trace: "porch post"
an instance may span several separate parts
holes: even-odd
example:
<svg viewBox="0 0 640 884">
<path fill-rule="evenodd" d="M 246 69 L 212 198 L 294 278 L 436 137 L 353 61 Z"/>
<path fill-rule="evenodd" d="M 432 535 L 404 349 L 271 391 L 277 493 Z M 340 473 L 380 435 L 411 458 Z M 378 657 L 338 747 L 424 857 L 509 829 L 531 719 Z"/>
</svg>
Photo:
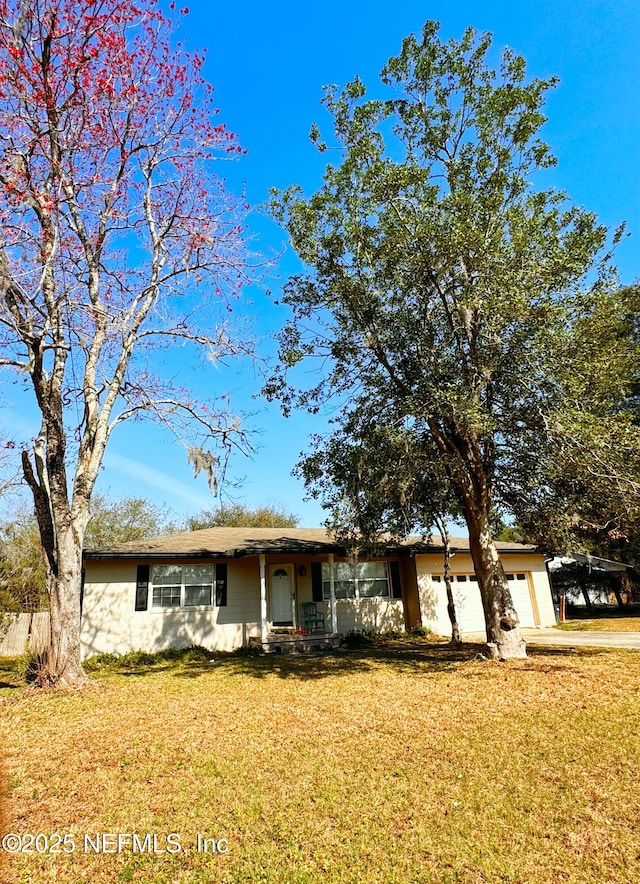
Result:
<svg viewBox="0 0 640 884">
<path fill-rule="evenodd" d="M 329 552 L 328 557 L 330 577 L 330 608 L 331 632 L 333 635 L 337 634 L 337 615 L 335 591 L 334 566 L 334 554 Z"/>
<path fill-rule="evenodd" d="M 260 602 L 261 624 L 261 641 L 265 642 L 268 637 L 267 612 L 266 581 L 266 558 L 265 554 L 259 554 L 260 581 Z"/>
</svg>

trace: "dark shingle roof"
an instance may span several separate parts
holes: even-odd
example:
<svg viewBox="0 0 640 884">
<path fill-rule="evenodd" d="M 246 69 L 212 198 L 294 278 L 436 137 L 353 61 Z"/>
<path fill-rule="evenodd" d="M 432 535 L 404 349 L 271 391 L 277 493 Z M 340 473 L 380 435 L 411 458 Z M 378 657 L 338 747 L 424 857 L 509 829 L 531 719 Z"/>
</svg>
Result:
<svg viewBox="0 0 640 884">
<path fill-rule="evenodd" d="M 338 555 L 345 555 L 345 546 L 336 541 L 324 528 L 244 528 L 228 527 L 224 528 L 211 528 L 150 539 L 117 544 L 103 549 L 85 550 L 85 559 L 208 557 L 234 558 L 265 553 L 321 555 L 333 552 Z M 398 542 L 390 542 L 380 554 L 397 555 L 434 552 L 442 552 L 442 543 L 438 537 L 425 538 L 413 536 Z M 523 553 L 537 552 L 535 546 L 514 543 L 496 542 L 497 549 L 502 552 Z M 469 540 L 464 538 L 451 538 L 452 552 L 469 552 Z"/>
</svg>

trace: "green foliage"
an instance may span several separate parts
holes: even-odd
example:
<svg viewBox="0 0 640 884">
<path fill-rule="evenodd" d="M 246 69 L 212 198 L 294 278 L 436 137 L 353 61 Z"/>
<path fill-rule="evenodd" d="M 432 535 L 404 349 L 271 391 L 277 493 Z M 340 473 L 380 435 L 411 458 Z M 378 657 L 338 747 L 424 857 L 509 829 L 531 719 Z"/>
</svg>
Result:
<svg viewBox="0 0 640 884">
<path fill-rule="evenodd" d="M 201 646 L 192 646 L 185 648 L 168 648 L 155 653 L 139 650 L 120 655 L 112 653 L 101 653 L 86 659 L 83 663 L 84 669 L 88 672 L 95 672 L 119 670 L 130 671 L 150 668 L 165 663 L 211 663 L 213 658 L 212 652 Z"/>
<path fill-rule="evenodd" d="M 23 505 L 17 505 L 0 527 L 0 610 L 16 612 L 42 610 L 48 607 L 45 588 L 45 571 L 39 531 L 35 516 Z"/>
<path fill-rule="evenodd" d="M 45 609 L 49 606 L 45 588 L 45 571 L 40 534 L 35 516 L 31 510 L 23 504 L 19 504 L 9 511 L 0 527 L 0 611 L 36 611 Z M 90 548 L 106 547 L 118 543 L 157 536 L 170 530 L 165 511 L 150 502 L 140 498 L 127 497 L 115 499 L 97 493 L 91 499 L 91 517 L 85 536 L 85 547 Z"/>
<path fill-rule="evenodd" d="M 301 406 L 315 412 L 332 396 L 340 403 L 334 436 L 318 441 L 299 469 L 316 494 L 329 503 L 333 484 L 334 510 L 347 506 L 395 531 L 402 512 L 427 523 L 432 515 L 426 478 L 449 489 L 443 498 L 454 513 L 463 511 L 471 534 L 483 538 L 491 529 L 496 508 L 515 515 L 530 534 L 557 509 L 554 524 L 567 523 L 566 495 L 549 492 L 566 476 L 578 488 L 572 469 L 582 477 L 580 492 L 595 501 L 610 480 L 637 502 L 637 488 L 622 464 L 640 448 L 638 431 L 623 404 L 633 391 L 633 379 L 623 356 L 626 338 L 608 317 L 619 296 L 604 248 L 608 234 L 594 214 L 572 204 L 564 193 L 534 188 L 555 160 L 540 136 L 546 94 L 557 80 L 526 79 L 525 60 L 506 48 L 497 71 L 489 66 L 490 37 L 468 29 L 460 41 L 441 42 L 436 23 L 427 22 L 420 37 L 410 36 L 380 74 L 390 97 L 370 98 L 359 78 L 343 88 L 326 87 L 323 104 L 332 116 L 336 163 L 327 166 L 322 187 L 307 199 L 296 186 L 274 195 L 271 209 L 288 231 L 305 270 L 287 280 L 284 299 L 294 313 L 280 336 L 280 363 L 264 391 L 282 401 L 285 412 Z M 301 363 L 315 360 L 322 366 L 316 386 L 302 387 Z M 400 485 L 394 504 L 384 505 L 395 475 Z M 407 451 L 413 468 L 399 469 L 401 448 Z M 633 310 L 613 314 L 628 323 Z M 312 139 L 320 144 L 320 129 L 315 125 Z M 537 521 L 527 516 L 529 507 L 538 513 Z"/>
<path fill-rule="evenodd" d="M 90 510 L 90 517 L 85 536 L 85 549 L 96 549 L 123 542 L 146 539 L 164 534 L 171 530 L 166 509 L 142 498 L 126 497 L 115 499 L 103 494 L 94 494 L 91 499 Z"/>
<path fill-rule="evenodd" d="M 572 351 L 567 353 L 563 369 L 564 408 L 558 408 L 549 423 L 549 434 L 554 446 L 539 459 L 537 469 L 541 477 L 527 498 L 512 498 L 512 507 L 523 529 L 549 550 L 567 549 L 632 562 L 640 561 L 640 428 L 638 401 L 640 386 L 640 365 L 639 344 L 640 286 L 636 284 L 599 293 L 574 323 L 570 340 Z"/>
<path fill-rule="evenodd" d="M 432 635 L 432 631 L 430 628 L 422 626 L 415 626 L 410 630 L 409 634 L 411 637 L 422 638 L 428 637 Z"/>
<path fill-rule="evenodd" d="M 118 664 L 121 659 L 121 655 L 106 652 L 98 654 L 92 656 L 83 661 L 83 665 L 86 671 L 91 672 L 114 669 Z"/>
<path fill-rule="evenodd" d="M 299 523 L 299 518 L 278 505 L 268 504 L 252 509 L 241 503 L 224 504 L 215 509 L 202 511 L 186 520 L 186 530 L 193 531 L 214 527 L 296 527 Z"/>
<path fill-rule="evenodd" d="M 387 406 L 384 423 L 380 421 L 379 407 L 363 396 L 355 398 L 348 413 L 343 416 L 340 428 L 328 437 L 314 437 L 314 451 L 300 463 L 297 471 L 330 514 L 327 524 L 343 542 L 375 546 L 381 535 L 401 538 L 411 533 L 427 534 L 448 515 L 460 516 L 461 510 L 458 500 L 449 482 L 438 449 L 429 438 L 407 426 Z"/>
<path fill-rule="evenodd" d="M 356 650 L 369 647 L 383 646 L 390 641 L 405 639 L 407 634 L 403 631 L 399 630 L 388 630 L 379 632 L 374 630 L 365 630 L 361 631 L 352 631 L 346 634 L 343 639 L 343 643 L 346 648 L 352 650 Z"/>
<path fill-rule="evenodd" d="M 503 542 L 522 543 L 522 544 L 535 542 L 522 527 L 517 524 L 511 525 L 502 525 L 496 535 L 496 539 Z"/>
</svg>

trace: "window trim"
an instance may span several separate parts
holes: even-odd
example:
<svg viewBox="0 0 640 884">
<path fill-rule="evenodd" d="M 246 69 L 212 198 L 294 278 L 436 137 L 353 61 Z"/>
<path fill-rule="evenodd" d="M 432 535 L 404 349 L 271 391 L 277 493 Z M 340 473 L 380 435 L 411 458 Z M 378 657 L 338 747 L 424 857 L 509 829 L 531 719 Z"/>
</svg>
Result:
<svg viewBox="0 0 640 884">
<path fill-rule="evenodd" d="M 459 584 L 469 583 L 477 585 L 478 583 L 477 577 L 474 572 L 458 572 L 450 574 L 451 584 Z M 527 580 L 527 574 L 522 572 L 505 572 L 506 579 L 509 583 L 514 582 L 522 583 Z M 431 581 L 435 583 L 444 582 L 444 574 L 441 572 L 435 572 L 430 574 Z"/>
<path fill-rule="evenodd" d="M 334 584 L 343 583 L 349 583 L 353 584 L 353 595 L 348 595 L 345 597 L 339 597 L 336 593 L 336 602 L 351 601 L 360 601 L 370 599 L 385 599 L 389 600 L 393 599 L 392 588 L 392 584 L 389 565 L 389 561 L 380 561 L 369 560 L 356 563 L 357 564 L 374 564 L 384 566 L 386 587 L 387 591 L 385 595 L 359 595 L 358 583 L 373 579 L 382 582 L 383 577 L 375 578 L 368 577 L 359 578 L 355 576 L 355 566 L 347 562 L 335 562 L 333 566 L 349 564 L 352 569 L 353 576 L 347 580 L 342 579 L 338 579 L 334 572 Z M 321 566 L 323 601 L 327 602 L 330 601 L 330 583 L 328 575 L 325 580 L 325 574 L 332 567 L 330 563 L 322 561 Z"/>
<path fill-rule="evenodd" d="M 150 603 L 149 610 L 169 612 L 211 609 L 216 607 L 217 584 L 216 579 L 216 567 L 212 562 L 198 565 L 180 563 L 170 565 L 156 564 L 151 566 L 149 575 Z M 154 592 L 156 588 L 160 589 L 164 587 L 180 587 L 180 605 L 155 604 L 154 599 Z M 170 584 L 154 584 L 154 570 L 165 567 L 181 568 L 181 582 Z M 210 601 L 199 604 L 185 604 L 186 592 L 187 587 L 205 586 L 210 588 Z M 194 567 L 210 568 L 211 583 L 185 583 L 185 569 Z"/>
</svg>

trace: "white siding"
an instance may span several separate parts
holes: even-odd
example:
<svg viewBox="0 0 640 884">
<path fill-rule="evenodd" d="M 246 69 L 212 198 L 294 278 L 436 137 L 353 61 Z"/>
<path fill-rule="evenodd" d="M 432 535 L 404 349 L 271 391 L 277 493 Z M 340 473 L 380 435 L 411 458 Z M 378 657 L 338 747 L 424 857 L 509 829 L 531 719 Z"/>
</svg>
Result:
<svg viewBox="0 0 640 884">
<path fill-rule="evenodd" d="M 402 599 L 376 598 L 337 600 L 338 633 L 347 633 L 353 631 L 367 631 L 384 632 L 390 630 L 403 630 L 405 626 L 405 620 Z"/>
<path fill-rule="evenodd" d="M 336 603 L 338 623 L 338 634 L 365 630 L 380 631 L 405 629 L 406 621 L 403 599 L 385 598 L 364 598 L 359 600 L 351 599 L 338 599 Z M 312 601 L 311 563 L 320 559 L 308 557 L 295 558 L 294 570 L 296 574 L 298 613 L 298 623 L 303 626 L 302 603 Z M 328 601 L 318 602 L 318 611 L 324 613 L 326 628 L 330 631 L 330 606 Z M 403 584 L 403 596 L 407 591 L 407 580 L 403 571 L 401 579 Z M 301 565 L 307 573 L 303 577 L 299 573 Z M 336 558 L 337 563 L 346 559 Z"/>
<path fill-rule="evenodd" d="M 249 558 L 228 563 L 227 605 L 219 608 L 211 606 L 188 609 L 156 610 L 151 607 L 151 587 L 149 591 L 149 608 L 145 611 L 135 611 L 135 598 L 137 565 L 145 562 L 86 561 L 86 569 L 81 636 L 83 657 L 103 652 L 124 653 L 133 650 L 157 651 L 170 647 L 186 647 L 192 645 L 201 645 L 210 649 L 231 650 L 247 644 L 250 636 L 259 636 L 259 587 L 257 559 Z"/>
<path fill-rule="evenodd" d="M 457 618 L 460 632 L 476 632 L 484 629 L 484 613 L 478 583 L 467 581 L 463 583 L 456 581 L 452 584 Z M 442 579 L 441 584 L 444 598 L 446 622 L 450 632 L 450 623 L 446 607 L 446 588 Z M 469 577 L 469 571 L 464 575 Z"/>
<path fill-rule="evenodd" d="M 201 645 L 210 649 L 230 650 L 248 644 L 250 636 L 260 636 L 260 590 L 258 556 L 228 560 L 227 605 L 219 608 L 211 606 L 188 609 L 135 611 L 137 565 L 150 561 L 87 561 L 82 622 L 82 652 L 84 657 L 101 652 L 125 653 L 132 650 L 156 651 L 169 647 Z M 505 571 L 527 574 L 527 581 L 510 581 L 516 608 L 523 624 L 547 626 L 555 624 L 555 614 L 546 570 L 542 555 L 503 555 Z M 415 565 L 417 581 L 417 603 L 414 618 L 437 633 L 450 635 L 444 582 L 435 583 L 430 575 L 443 573 L 442 554 L 417 555 L 402 563 L 403 593 L 406 600 L 410 589 L 407 573 Z M 338 632 L 345 633 L 351 631 L 401 629 L 405 627 L 404 600 L 389 598 L 337 600 Z M 484 617 L 477 583 L 454 581 L 454 589 L 460 626 L 463 632 L 484 632 Z M 311 562 L 319 560 L 306 556 L 286 556 L 285 564 L 292 562 L 298 622 L 302 620 L 301 603 L 311 600 Z M 452 574 L 472 574 L 473 570 L 470 554 L 457 553 L 452 560 Z M 325 612 L 327 626 L 329 621 L 328 603 L 319 603 L 319 609 Z M 275 556 L 267 556 L 267 564 L 283 563 Z"/>
<path fill-rule="evenodd" d="M 504 569 L 509 572 L 525 572 L 527 576 L 531 604 L 535 621 L 533 625 L 542 627 L 555 626 L 556 618 L 547 570 L 543 555 L 503 555 Z"/>
<path fill-rule="evenodd" d="M 212 606 L 184 609 L 154 609 L 151 605 L 151 585 L 149 589 L 149 606 L 147 611 L 135 611 L 136 578 L 138 564 L 154 564 L 150 560 L 128 561 L 86 561 L 86 569 L 81 637 L 83 658 L 101 652 L 125 653 L 134 650 L 158 651 L 170 647 L 201 645 L 212 650 L 231 650 L 247 644 L 250 637 L 260 636 L 260 589 L 258 556 L 227 561 L 227 605 L 219 608 Z M 337 601 L 338 631 L 343 633 L 366 630 L 382 631 L 406 627 L 403 599 L 383 598 Z M 293 559 L 292 578 L 295 592 L 298 624 L 302 622 L 302 603 L 312 599 L 311 576 L 311 556 L 288 556 L 283 563 L 278 556 L 267 556 L 267 566 L 285 565 L 289 567 Z M 329 629 L 328 602 L 318 604 Z M 306 573 L 300 575 L 301 566 Z"/>
<path fill-rule="evenodd" d="M 524 579 L 508 581 L 514 607 L 517 612 L 522 627 L 533 627 L 537 626 L 533 609 L 530 588 L 530 584 L 526 573 Z M 516 573 L 524 573 L 520 571 Z"/>
</svg>

